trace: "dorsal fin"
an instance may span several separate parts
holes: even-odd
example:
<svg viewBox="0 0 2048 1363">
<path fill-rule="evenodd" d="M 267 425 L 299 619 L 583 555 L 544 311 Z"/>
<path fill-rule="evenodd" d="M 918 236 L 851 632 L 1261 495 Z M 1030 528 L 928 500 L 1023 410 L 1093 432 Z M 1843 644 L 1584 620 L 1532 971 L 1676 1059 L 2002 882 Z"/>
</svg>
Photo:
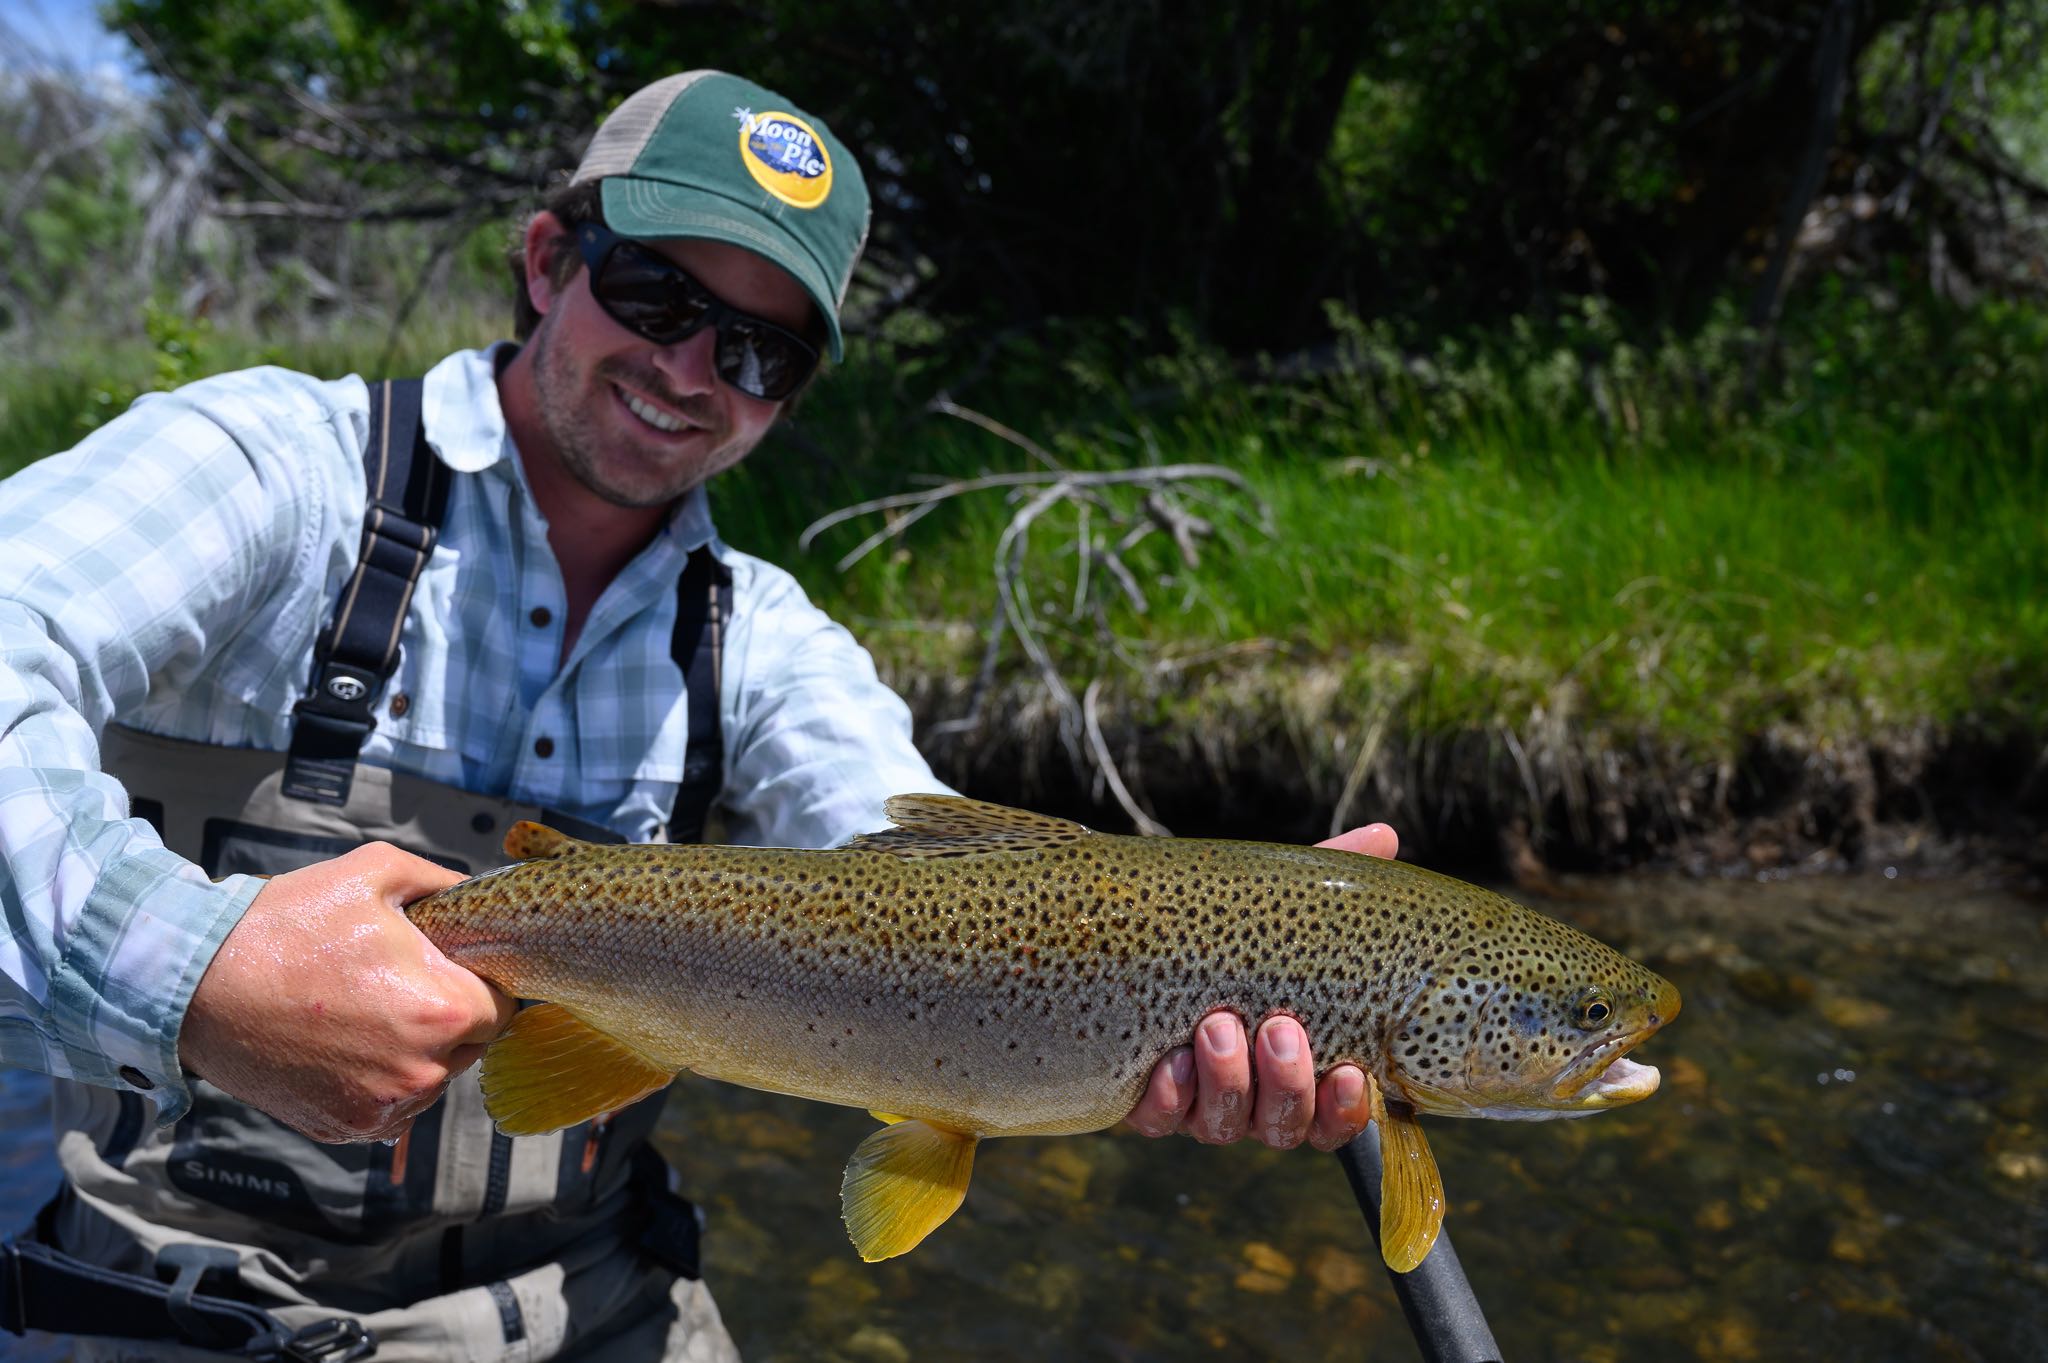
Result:
<svg viewBox="0 0 2048 1363">
<path fill-rule="evenodd" d="M 533 860 L 565 857 L 592 846 L 546 826 L 532 821 L 521 820 L 514 823 L 507 833 L 503 845 L 505 854 L 515 860 Z"/>
<path fill-rule="evenodd" d="M 842 850 L 873 851 L 914 858 L 960 855 L 981 851 L 1012 851 L 1055 847 L 1094 835 L 1080 823 L 952 795 L 918 794 L 889 797 L 884 810 L 897 827 L 858 836 L 842 845 Z"/>
</svg>

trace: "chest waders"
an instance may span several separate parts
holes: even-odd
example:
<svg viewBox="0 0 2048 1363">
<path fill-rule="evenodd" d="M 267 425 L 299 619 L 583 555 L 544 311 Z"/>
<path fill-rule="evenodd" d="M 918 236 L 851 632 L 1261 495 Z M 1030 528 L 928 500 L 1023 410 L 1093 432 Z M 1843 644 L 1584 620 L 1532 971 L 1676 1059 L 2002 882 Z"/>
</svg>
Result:
<svg viewBox="0 0 2048 1363">
<path fill-rule="evenodd" d="M 139 1094 L 57 1079 L 53 1105 L 65 1186 L 38 1218 L 36 1242 L 10 1247 L 0 1269 L 0 1324 L 78 1334 L 76 1358 L 173 1359 L 200 1357 L 533 1360 L 566 1356 L 720 1360 L 736 1356 L 697 1273 L 698 1213 L 669 1189 L 667 1166 L 648 1143 L 663 1096 L 546 1137 L 507 1138 L 487 1119 L 473 1066 L 395 1144 L 318 1144 L 194 1077 L 192 1110 L 169 1130 L 155 1130 Z M 450 477 L 421 432 L 419 380 L 374 384 L 365 460 L 369 498 L 359 560 L 315 649 L 310 695 L 296 706 L 288 753 L 216 748 L 109 726 L 101 764 L 131 792 L 133 811 L 209 875 L 287 872 L 380 839 L 467 873 L 502 864 L 501 837 L 515 819 L 536 819 L 586 839 L 620 842 L 617 834 L 559 814 L 356 763 L 381 691 L 397 666 L 399 636 L 414 586 L 433 551 Z M 669 827 L 671 841 L 698 840 L 723 776 L 718 677 L 731 577 L 703 547 L 681 575 L 673 653 L 684 674 L 690 723 L 685 769 Z"/>
</svg>

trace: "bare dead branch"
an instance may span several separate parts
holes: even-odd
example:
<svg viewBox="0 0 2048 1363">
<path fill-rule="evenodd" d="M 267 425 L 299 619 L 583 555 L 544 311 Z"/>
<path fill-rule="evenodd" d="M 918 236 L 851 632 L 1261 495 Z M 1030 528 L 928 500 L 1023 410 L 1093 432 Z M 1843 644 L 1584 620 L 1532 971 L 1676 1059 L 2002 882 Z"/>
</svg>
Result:
<svg viewBox="0 0 2048 1363">
<path fill-rule="evenodd" d="M 1249 487 L 1242 475 L 1224 466 L 1205 464 L 1181 464 L 1157 467 L 1102 471 L 1060 470 L 1056 472 L 995 474 L 949 482 L 924 491 L 897 494 L 862 502 L 835 511 L 809 524 L 799 537 L 799 547 L 807 549 L 817 536 L 827 529 L 860 516 L 898 508 L 906 508 L 992 488 L 1025 488 L 1057 483 L 1075 488 L 1165 483 L 1188 479 L 1217 478 L 1249 493 Z"/>
<path fill-rule="evenodd" d="M 1171 836 L 1171 830 L 1138 805 L 1125 785 L 1119 769 L 1104 740 L 1098 718 L 1097 707 L 1103 679 L 1097 677 L 1091 680 L 1084 693 L 1083 704 L 1084 725 L 1090 752 L 1110 791 L 1120 806 L 1131 819 L 1138 833 L 1145 836 Z"/>
<path fill-rule="evenodd" d="M 1012 428 L 983 414 L 954 403 L 942 393 L 927 403 L 927 410 L 961 419 L 990 432 L 1030 454 L 1051 469 L 1064 471 L 1064 466 L 1050 452 Z"/>
<path fill-rule="evenodd" d="M 1241 473 L 1217 464 L 1153 464 L 1109 471 L 1061 468 L 1043 448 L 1008 427 L 941 399 L 932 408 L 978 424 L 1053 466 L 1050 470 L 989 474 L 861 502 L 821 517 L 804 530 L 798 543 L 807 549 L 825 530 L 865 515 L 880 514 L 887 520 L 839 560 L 841 571 L 901 536 L 922 517 L 950 500 L 978 492 L 999 492 L 1014 508 L 991 557 L 996 600 L 984 632 L 981 656 L 964 715 L 931 726 L 934 738 L 971 732 L 979 723 L 999 665 L 1004 637 L 1013 634 L 1056 717 L 1059 737 L 1077 774 L 1091 770 L 1143 833 L 1164 834 L 1167 830 L 1139 805 L 1103 737 L 1098 711 L 1103 678 L 1097 674 L 1078 700 L 1046 640 L 1025 573 L 1031 532 L 1044 516 L 1064 502 L 1074 506 L 1075 534 L 1060 549 L 1075 556 L 1074 578 L 1063 612 L 1067 620 L 1089 620 L 1097 646 L 1150 682 L 1158 673 L 1114 634 L 1108 608 L 1120 595 L 1138 615 L 1148 612 L 1147 596 L 1126 556 L 1148 536 L 1161 531 L 1174 541 L 1183 569 L 1199 566 L 1199 544 L 1216 533 L 1212 522 L 1187 510 L 1179 493 L 1199 494 L 1224 505 L 1223 488 L 1257 501 Z M 1248 523 L 1270 525 L 1270 511 L 1260 501 Z"/>
<path fill-rule="evenodd" d="M 479 214 L 479 196 L 463 200 L 374 206 L 354 206 L 305 202 L 225 201 L 214 203 L 209 212 L 222 219 L 277 219 L 334 223 L 367 223 L 413 221 L 441 221 Z M 492 207 L 524 197 L 508 193 L 501 196 L 487 193 L 480 196 L 484 207 Z"/>
</svg>

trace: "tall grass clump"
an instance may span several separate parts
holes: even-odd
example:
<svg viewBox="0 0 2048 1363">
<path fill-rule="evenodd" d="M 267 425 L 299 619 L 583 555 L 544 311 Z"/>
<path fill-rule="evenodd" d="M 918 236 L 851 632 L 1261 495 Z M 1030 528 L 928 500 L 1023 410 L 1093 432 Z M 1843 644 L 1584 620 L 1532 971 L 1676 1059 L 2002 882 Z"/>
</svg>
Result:
<svg viewBox="0 0 2048 1363">
<path fill-rule="evenodd" d="M 1065 611 L 1078 571 L 1076 515 L 1039 522 L 1029 574 L 1053 644 L 1077 679 L 1109 674 L 1171 711 L 1190 674 L 1180 661 L 1249 643 L 1267 687 L 1315 686 L 1322 706 L 1355 715 L 1394 705 L 1410 731 L 1518 730 L 1540 719 L 1672 742 L 1713 760 L 1779 725 L 1828 741 L 1924 723 L 2039 728 L 2048 686 L 2048 469 L 2040 443 L 2048 406 L 2048 319 L 2033 309 L 1989 304 L 1964 314 L 1832 295 L 1789 319 L 1770 365 L 1728 314 L 1689 338 L 1634 337 L 1603 307 L 1432 341 L 1338 314 L 1334 346 L 1286 361 L 1239 365 L 1194 346 L 1134 363 L 1102 336 L 1017 348 L 1002 379 L 982 384 L 988 409 L 1078 468 L 1216 460 L 1244 471 L 1273 514 L 1270 533 L 1212 506 L 1216 536 L 1191 568 L 1162 534 L 1137 549 L 1149 596 L 1085 615 Z M 720 503 L 726 529 L 780 555 L 822 502 L 856 500 L 931 479 L 1032 466 L 1026 453 L 956 419 L 918 414 L 887 346 L 874 346 L 804 415 L 802 447 L 777 457 L 806 462 L 821 478 L 787 481 L 757 462 Z M 989 493 L 932 516 L 842 577 L 829 564 L 868 525 L 842 528 L 799 568 L 816 593 L 873 620 L 986 621 L 993 549 L 1011 508 Z M 910 668 L 971 666 L 972 639 L 929 627 L 880 639 Z M 896 421 L 875 423 L 875 395 L 892 390 Z"/>
</svg>

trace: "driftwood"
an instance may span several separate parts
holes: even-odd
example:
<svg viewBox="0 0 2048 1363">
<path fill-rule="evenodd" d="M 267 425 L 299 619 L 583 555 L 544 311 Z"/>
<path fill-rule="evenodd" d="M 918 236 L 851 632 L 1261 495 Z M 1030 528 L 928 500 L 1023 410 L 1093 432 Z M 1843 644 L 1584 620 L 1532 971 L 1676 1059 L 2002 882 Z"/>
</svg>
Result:
<svg viewBox="0 0 2048 1363">
<path fill-rule="evenodd" d="M 1216 483 L 1238 500 L 1231 508 L 1260 534 L 1272 535 L 1269 511 L 1240 473 L 1223 465 L 1191 463 L 1094 470 L 1069 469 L 1044 447 L 999 421 L 940 397 L 927 410 L 968 422 L 1023 450 L 1046 467 L 1042 470 L 987 474 L 860 502 L 817 519 L 803 531 L 798 544 L 807 549 L 824 531 L 862 517 L 880 515 L 885 522 L 837 561 L 844 572 L 950 500 L 975 493 L 1002 490 L 1016 508 L 999 538 L 991 565 L 995 597 L 985 631 L 982 655 L 964 715 L 935 724 L 929 732 L 937 738 L 972 731 L 981 724 L 1006 637 L 1015 637 L 1058 716 L 1060 740 L 1077 773 L 1106 788 L 1142 833 L 1164 835 L 1169 831 L 1134 796 L 1105 740 L 1099 715 L 1104 678 L 1095 675 L 1078 698 L 1044 642 L 1039 613 L 1023 574 L 1032 529 L 1047 513 L 1064 504 L 1075 508 L 1075 535 L 1063 549 L 1077 562 L 1067 616 L 1091 621 L 1096 638 L 1110 651 L 1131 660 L 1113 637 L 1108 615 L 1111 594 L 1142 615 L 1152 607 L 1140 576 L 1126 558 L 1155 531 L 1169 537 L 1185 570 L 1199 567 L 1201 543 L 1217 534 L 1214 522 L 1188 509 L 1187 500 L 1216 498 Z M 1243 513 L 1248 501 L 1256 514 Z"/>
</svg>

